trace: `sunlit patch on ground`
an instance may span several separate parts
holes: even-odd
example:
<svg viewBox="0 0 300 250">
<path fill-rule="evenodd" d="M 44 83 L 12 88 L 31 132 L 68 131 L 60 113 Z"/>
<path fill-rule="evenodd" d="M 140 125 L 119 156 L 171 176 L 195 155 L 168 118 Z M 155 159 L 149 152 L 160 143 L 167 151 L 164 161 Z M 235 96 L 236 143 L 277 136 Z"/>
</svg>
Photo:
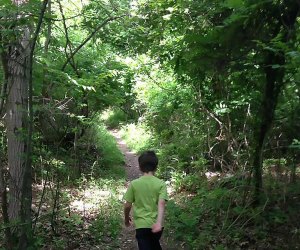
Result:
<svg viewBox="0 0 300 250">
<path fill-rule="evenodd" d="M 36 221 L 36 231 L 39 235 L 43 235 L 43 241 L 52 243 L 39 248 L 41 249 L 106 249 L 110 249 L 113 244 L 114 249 L 118 249 L 119 240 L 117 240 L 116 236 L 121 228 L 122 199 L 125 191 L 124 180 L 101 179 L 99 182 L 84 182 L 77 186 L 71 188 L 61 187 L 58 197 L 56 197 L 56 185 L 53 183 L 47 183 L 47 185 L 35 184 L 33 187 L 33 205 L 34 221 Z M 52 199 L 58 198 L 57 202 L 58 206 L 54 209 L 55 203 Z M 73 241 L 75 236 L 76 242 Z"/>
<path fill-rule="evenodd" d="M 95 189 L 90 189 L 83 191 L 84 192 L 78 196 L 80 197 L 72 197 L 74 200 L 70 202 L 70 208 L 75 211 L 80 212 L 85 212 L 91 210 L 95 211 L 94 210 L 98 209 L 100 204 L 107 201 L 111 195 L 113 195 L 112 191 L 106 190 L 97 189 L 93 188 Z"/>
</svg>

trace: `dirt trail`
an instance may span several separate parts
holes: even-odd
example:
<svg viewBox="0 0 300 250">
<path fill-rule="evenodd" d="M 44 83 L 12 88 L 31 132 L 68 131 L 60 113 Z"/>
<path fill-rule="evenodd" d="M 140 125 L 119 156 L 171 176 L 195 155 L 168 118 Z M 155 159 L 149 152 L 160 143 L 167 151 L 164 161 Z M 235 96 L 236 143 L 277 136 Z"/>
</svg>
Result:
<svg viewBox="0 0 300 250">
<path fill-rule="evenodd" d="M 124 155 L 125 161 L 126 174 L 128 183 L 133 180 L 140 177 L 141 173 L 138 167 L 138 156 L 127 147 L 125 142 L 122 139 L 119 132 L 116 130 L 114 130 L 110 132 L 115 138 L 118 146 L 120 150 Z M 138 249 L 137 244 L 135 238 L 135 230 L 133 226 L 126 228 L 124 225 L 120 236 L 121 246 L 120 246 L 122 250 L 136 250 Z M 177 244 L 176 243 L 170 244 L 171 240 L 163 236 L 161 240 L 161 244 L 163 249 L 166 250 L 177 250 L 182 249 L 179 243 L 177 246 L 173 246 Z M 173 245 L 172 247 L 169 245 Z"/>
<path fill-rule="evenodd" d="M 141 175 L 141 173 L 138 167 L 138 159 L 137 155 L 128 148 L 126 144 L 122 139 L 120 133 L 116 130 L 112 130 L 111 133 L 115 138 L 117 142 L 118 147 L 123 154 L 125 158 L 125 163 L 127 180 L 130 181 L 140 177 Z"/>
<path fill-rule="evenodd" d="M 127 147 L 125 142 L 122 140 L 120 135 L 118 131 L 116 130 L 112 130 L 111 133 L 115 138 L 117 143 L 118 147 L 123 154 L 125 159 L 126 177 L 128 183 L 133 180 L 140 177 L 141 175 L 140 171 L 138 167 L 138 163 L 137 156 Z M 120 238 L 121 244 L 120 249 L 125 250 L 134 250 L 138 249 L 136 244 L 135 235 L 135 230 L 133 226 L 129 227 L 128 228 L 123 225 L 122 231 L 119 240 Z"/>
</svg>

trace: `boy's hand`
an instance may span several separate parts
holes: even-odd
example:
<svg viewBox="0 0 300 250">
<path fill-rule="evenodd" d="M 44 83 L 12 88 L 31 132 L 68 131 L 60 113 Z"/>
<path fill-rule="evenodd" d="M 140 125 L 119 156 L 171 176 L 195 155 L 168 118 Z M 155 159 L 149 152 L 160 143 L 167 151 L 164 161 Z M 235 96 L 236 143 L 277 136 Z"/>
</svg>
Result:
<svg viewBox="0 0 300 250">
<path fill-rule="evenodd" d="M 132 225 L 132 221 L 130 217 L 127 219 L 125 219 L 125 226 L 128 227 Z"/>
<path fill-rule="evenodd" d="M 156 223 L 152 225 L 152 231 L 153 233 L 157 233 L 161 231 L 162 231 L 162 227 L 161 223 Z"/>
<path fill-rule="evenodd" d="M 133 204 L 127 201 L 126 202 L 124 205 L 124 208 L 125 226 L 128 227 L 132 224 L 132 221 L 130 216 L 130 212 L 132 205 Z"/>
</svg>

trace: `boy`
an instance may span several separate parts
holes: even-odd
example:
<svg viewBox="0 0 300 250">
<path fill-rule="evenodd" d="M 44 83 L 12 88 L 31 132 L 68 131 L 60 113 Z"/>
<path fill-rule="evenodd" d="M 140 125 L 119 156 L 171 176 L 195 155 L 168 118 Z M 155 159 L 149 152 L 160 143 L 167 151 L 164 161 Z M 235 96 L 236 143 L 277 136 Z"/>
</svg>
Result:
<svg viewBox="0 0 300 250">
<path fill-rule="evenodd" d="M 165 204 L 168 199 L 166 185 L 163 181 L 154 176 L 158 163 L 158 159 L 156 155 L 153 151 L 146 151 L 139 156 L 138 160 L 140 169 L 143 173 L 143 176 L 131 182 L 124 196 L 125 203 L 124 205 L 125 225 L 128 227 L 131 223 L 130 212 L 133 203 L 134 207 L 133 212 L 134 223 L 136 231 L 136 237 L 138 244 L 140 250 L 160 250 L 162 249 L 159 242 L 163 229 L 163 223 Z"/>
</svg>

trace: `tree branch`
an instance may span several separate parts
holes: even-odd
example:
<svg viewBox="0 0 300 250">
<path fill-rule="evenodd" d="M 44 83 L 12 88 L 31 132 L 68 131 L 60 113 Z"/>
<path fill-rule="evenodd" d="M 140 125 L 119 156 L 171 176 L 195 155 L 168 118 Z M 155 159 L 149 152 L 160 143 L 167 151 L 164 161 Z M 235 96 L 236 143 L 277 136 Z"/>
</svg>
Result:
<svg viewBox="0 0 300 250">
<path fill-rule="evenodd" d="M 62 71 L 64 71 L 67 65 L 72 59 L 75 55 L 90 39 L 103 27 L 108 23 L 111 21 L 121 18 L 127 15 L 120 15 L 122 16 L 117 16 L 108 18 L 102 23 L 87 37 L 85 39 L 71 54 L 67 59 L 63 66 L 62 67 Z"/>
<path fill-rule="evenodd" d="M 37 42 L 38 36 L 40 32 L 43 20 L 44 15 L 48 4 L 48 0 L 43 0 L 40 14 L 37 26 L 32 40 L 29 54 L 28 63 L 29 70 L 28 81 L 28 128 L 27 141 L 26 156 L 23 185 L 21 190 L 27 190 L 31 193 L 31 172 L 32 156 L 31 158 L 32 152 L 32 145 L 33 123 L 33 88 L 32 84 L 33 80 L 32 74 L 33 68 L 33 60 L 35 47 Z M 22 204 L 29 202 L 32 203 L 31 196 L 29 200 L 27 197 L 22 196 Z M 27 212 L 23 210 L 21 218 L 25 222 L 28 218 L 26 220 Z M 26 207 L 28 206 L 23 206 Z"/>
<path fill-rule="evenodd" d="M 62 5 L 60 1 L 57 1 L 59 5 L 60 12 L 62 17 L 64 30 L 65 32 L 66 39 L 66 43 L 64 49 L 66 57 L 68 58 L 69 56 L 67 49 L 67 48 L 69 49 L 69 53 L 72 54 L 72 45 L 70 39 L 69 40 L 68 28 L 66 24 L 66 19 L 64 14 Z M 80 74 L 76 66 L 75 61 L 73 56 L 70 61 L 70 63 L 77 76 L 80 77 Z"/>
</svg>

